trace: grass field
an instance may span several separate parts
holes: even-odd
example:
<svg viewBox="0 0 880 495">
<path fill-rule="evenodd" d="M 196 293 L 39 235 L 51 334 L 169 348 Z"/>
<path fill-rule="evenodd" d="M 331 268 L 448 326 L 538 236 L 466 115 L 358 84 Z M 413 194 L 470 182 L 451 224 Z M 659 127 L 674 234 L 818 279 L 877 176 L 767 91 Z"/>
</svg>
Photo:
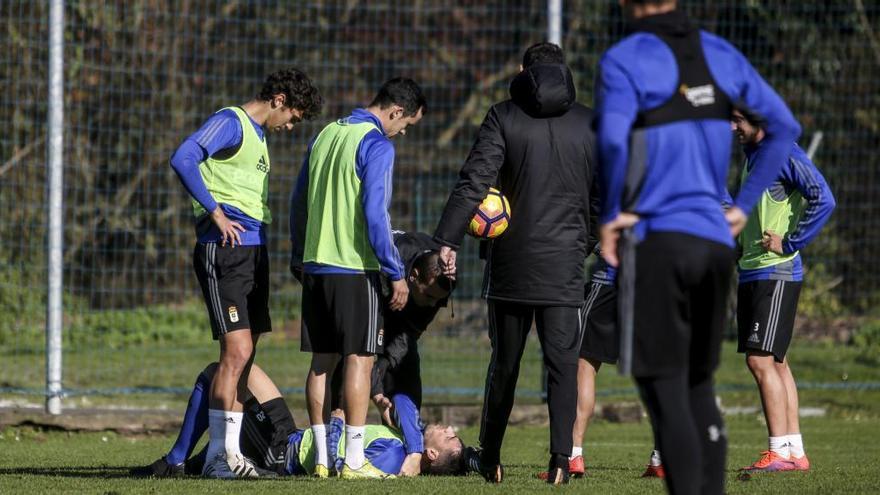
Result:
<svg viewBox="0 0 880 495">
<path fill-rule="evenodd" d="M 0 438 L 0 493 L 261 493 L 290 493 L 305 490 L 320 493 L 528 493 L 553 490 L 533 477 L 546 463 L 547 429 L 538 427 L 509 428 L 503 455 L 508 479 L 501 487 L 489 485 L 477 476 L 358 482 L 334 480 L 286 479 L 227 482 L 194 478 L 169 480 L 132 479 L 127 476 L 129 466 L 150 462 L 164 452 L 173 440 L 170 436 L 131 438 L 102 433 L 79 434 L 37 431 L 30 429 L 7 429 Z M 806 448 L 814 466 L 811 472 L 756 475 L 748 481 L 737 481 L 735 469 L 754 460 L 766 441 L 764 426 L 753 418 L 734 417 L 727 420 L 730 439 L 727 492 L 731 494 L 749 494 L 876 493 L 880 487 L 880 424 L 875 420 L 836 418 L 807 418 L 803 423 Z M 647 424 L 616 424 L 600 422 L 591 426 L 585 446 L 588 475 L 583 479 L 575 480 L 562 491 L 617 494 L 663 493 L 662 481 L 638 478 L 651 448 L 651 437 Z M 479 432 L 474 428 L 466 428 L 460 432 L 466 443 L 474 443 Z"/>
<path fill-rule="evenodd" d="M 99 395 L 74 395 L 64 400 L 68 407 L 87 407 L 100 405 L 154 407 L 182 410 L 189 390 L 198 372 L 216 356 L 217 351 L 211 343 L 204 342 L 199 345 L 145 345 L 115 349 L 71 349 L 64 354 L 65 388 L 77 390 L 98 389 Z M 803 406 L 825 408 L 829 414 L 880 418 L 880 363 L 863 357 L 861 350 L 853 346 L 795 341 L 788 355 L 796 378 L 802 386 L 801 401 Z M 459 337 L 447 337 L 429 332 L 420 343 L 424 385 L 429 391 L 426 395 L 428 402 L 480 404 L 490 348 L 485 335 L 463 335 Z M 299 341 L 277 333 L 259 344 L 257 361 L 287 394 L 289 402 L 295 406 L 302 403 L 301 387 L 308 368 L 308 356 L 299 351 Z M 745 367 L 742 356 L 735 353 L 735 344 L 729 342 L 725 344 L 721 366 L 715 377 L 724 406 L 759 406 L 759 401 L 753 379 Z M 29 388 L 39 391 L 43 385 L 45 366 L 42 353 L 11 352 L 0 349 L 0 384 L 9 387 Z M 524 354 L 518 387 L 518 403 L 538 403 L 540 386 L 540 356 L 536 339 L 531 337 Z M 617 375 L 613 366 L 601 370 L 598 380 L 599 401 L 636 400 L 631 380 Z M 182 393 L 147 393 L 151 387 L 177 387 Z M 22 398 L 22 395 L 2 394 L 0 398 Z M 34 394 L 29 400 L 40 404 L 41 397 Z M 873 389 L 859 385 L 873 383 Z M 429 392 L 441 388 L 448 392 Z M 102 394 L 122 390 L 109 396 Z M 449 393 L 454 387 L 456 394 Z"/>
</svg>

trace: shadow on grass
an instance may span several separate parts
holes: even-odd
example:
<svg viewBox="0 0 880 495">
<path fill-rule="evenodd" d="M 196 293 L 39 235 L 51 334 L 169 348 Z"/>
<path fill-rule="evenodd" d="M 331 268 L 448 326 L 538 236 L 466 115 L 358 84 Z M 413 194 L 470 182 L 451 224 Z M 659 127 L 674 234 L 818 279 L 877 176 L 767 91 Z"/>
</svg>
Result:
<svg viewBox="0 0 880 495">
<path fill-rule="evenodd" d="M 65 467 L 29 467 L 7 468 L 0 468 L 0 476 L 11 475 L 57 476 L 63 477 L 115 479 L 120 478 L 133 478 L 130 472 L 130 467 L 126 466 L 122 467 L 118 466 L 69 466 Z"/>
<path fill-rule="evenodd" d="M 186 475 L 171 477 L 156 477 L 131 474 L 132 467 L 128 466 L 68 466 L 66 467 L 32 467 L 0 468 L 0 477 L 8 475 L 19 475 L 42 476 L 94 479 L 134 479 L 155 480 L 159 479 L 172 480 L 192 480 L 209 479 L 194 475 Z M 247 478 L 223 481 L 244 482 L 263 482 L 284 479 L 295 479 L 300 477 L 283 476 L 285 477 Z"/>
</svg>

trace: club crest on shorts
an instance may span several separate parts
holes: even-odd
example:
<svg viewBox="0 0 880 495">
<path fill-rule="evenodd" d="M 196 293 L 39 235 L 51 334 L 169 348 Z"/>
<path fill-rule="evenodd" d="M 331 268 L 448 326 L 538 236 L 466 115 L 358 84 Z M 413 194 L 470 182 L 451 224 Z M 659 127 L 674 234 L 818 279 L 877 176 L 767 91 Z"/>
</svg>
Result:
<svg viewBox="0 0 880 495">
<path fill-rule="evenodd" d="M 384 329 L 379 329 L 377 340 L 377 344 L 380 346 L 384 345 L 383 344 L 384 338 Z"/>
<path fill-rule="evenodd" d="M 236 306 L 230 306 L 228 309 L 229 318 L 232 323 L 235 323 L 239 321 L 239 315 Z"/>
</svg>

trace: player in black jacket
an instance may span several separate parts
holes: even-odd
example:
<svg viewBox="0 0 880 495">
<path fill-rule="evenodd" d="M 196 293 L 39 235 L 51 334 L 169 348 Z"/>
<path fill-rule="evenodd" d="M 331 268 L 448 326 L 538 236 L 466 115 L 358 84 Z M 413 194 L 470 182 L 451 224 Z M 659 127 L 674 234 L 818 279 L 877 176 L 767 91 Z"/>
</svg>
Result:
<svg viewBox="0 0 880 495">
<path fill-rule="evenodd" d="M 548 372 L 548 400 L 551 428 L 549 483 L 565 483 L 568 478 L 568 457 L 572 448 L 571 431 L 576 411 L 578 346 L 580 334 L 579 308 L 584 301 L 584 260 L 592 248 L 589 241 L 592 212 L 599 208 L 593 185 L 593 138 L 590 132 L 593 111 L 575 101 L 574 83 L 559 46 L 542 42 L 525 51 L 521 72 L 513 79 L 510 88 L 511 99 L 495 104 L 488 112 L 435 232 L 434 239 L 444 246 L 440 253 L 447 275 L 455 272 L 455 251 L 460 245 L 467 225 L 490 186 L 495 186 L 510 200 L 512 221 L 506 233 L 489 244 L 483 295 L 488 298 L 489 334 L 494 349 L 488 371 L 480 437 L 486 480 L 501 482 L 500 450 L 514 398 L 520 360 L 533 319 L 536 323 Z"/>
</svg>

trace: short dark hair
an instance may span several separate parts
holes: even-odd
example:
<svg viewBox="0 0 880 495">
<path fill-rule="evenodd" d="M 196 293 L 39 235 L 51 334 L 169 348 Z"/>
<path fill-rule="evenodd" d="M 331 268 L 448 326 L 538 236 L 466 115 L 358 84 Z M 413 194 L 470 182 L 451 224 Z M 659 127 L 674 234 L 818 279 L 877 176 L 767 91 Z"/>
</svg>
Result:
<svg viewBox="0 0 880 495">
<path fill-rule="evenodd" d="M 524 52 L 522 64 L 524 69 L 536 64 L 564 64 L 564 55 L 562 50 L 558 45 L 548 42 L 541 42 L 531 46 Z"/>
<path fill-rule="evenodd" d="M 427 251 L 418 257 L 413 263 L 413 268 L 419 271 L 418 280 L 424 284 L 429 284 L 436 279 L 436 283 L 441 289 L 451 292 L 454 287 L 453 281 L 446 276 L 442 274 L 442 268 L 438 251 Z"/>
<path fill-rule="evenodd" d="M 377 106 L 381 109 L 385 109 L 392 105 L 400 105 L 404 110 L 404 115 L 408 117 L 416 115 L 420 108 L 425 113 L 427 109 L 425 96 L 417 83 L 410 78 L 396 77 L 384 83 L 369 106 Z"/>
<path fill-rule="evenodd" d="M 459 439 L 460 449 L 452 450 L 442 452 L 436 460 L 431 461 L 429 467 L 425 470 L 425 474 L 432 475 L 461 475 L 466 473 L 462 462 L 464 447 L 463 442 Z"/>
<path fill-rule="evenodd" d="M 285 107 L 302 110 L 304 119 L 311 119 L 320 114 L 324 101 L 318 90 L 304 72 L 295 68 L 286 68 L 274 72 L 268 75 L 257 97 L 260 101 L 271 101 L 275 95 L 282 94 L 286 97 Z"/>
</svg>

